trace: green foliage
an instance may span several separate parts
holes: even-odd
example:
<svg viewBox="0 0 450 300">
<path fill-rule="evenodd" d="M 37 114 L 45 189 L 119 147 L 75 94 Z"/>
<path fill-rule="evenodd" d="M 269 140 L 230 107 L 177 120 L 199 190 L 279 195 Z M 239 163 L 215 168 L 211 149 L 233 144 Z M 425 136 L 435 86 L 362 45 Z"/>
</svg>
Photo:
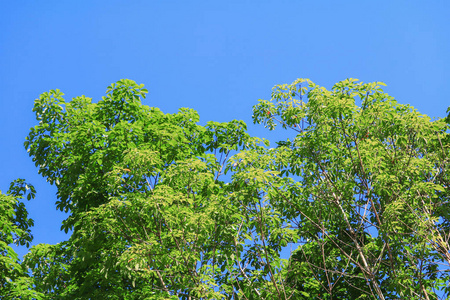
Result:
<svg viewBox="0 0 450 300">
<path fill-rule="evenodd" d="M 41 299 L 42 295 L 33 289 L 32 281 L 18 259 L 18 255 L 10 245 L 12 244 L 19 245 L 25 245 L 28 247 L 33 238 L 29 227 L 33 226 L 33 220 L 29 218 L 24 203 L 20 201 L 26 195 L 28 200 L 35 197 L 35 190 L 33 186 L 26 183 L 24 179 L 18 179 L 11 183 L 7 194 L 0 193 L 0 294 L 3 299 Z"/>
<path fill-rule="evenodd" d="M 294 138 L 278 142 L 276 148 L 269 148 L 268 141 L 248 136 L 245 122 L 234 120 L 226 123 L 208 122 L 206 126 L 198 126 L 199 116 L 193 109 L 181 108 L 177 114 L 165 114 L 158 109 L 140 103 L 148 91 L 141 85 L 125 79 L 108 86 L 105 97 L 96 104 L 84 95 L 66 103 L 59 89 L 44 93 L 35 102 L 34 110 L 39 124 L 30 130 L 25 147 L 43 176 L 58 188 L 56 207 L 70 215 L 62 224 L 62 230 L 73 232 L 69 240 L 55 245 L 33 246 L 21 265 L 11 256 L 22 273 L 8 284 L 9 288 L 23 281 L 24 291 L 35 292 L 38 299 L 426 299 L 437 299 L 439 295 L 448 296 L 450 256 L 449 252 L 448 165 L 449 150 L 448 119 L 432 121 L 409 106 L 400 104 L 380 89 L 381 83 L 362 83 L 354 78 L 339 82 L 329 91 L 306 79 L 298 79 L 293 84 L 275 86 L 270 100 L 262 100 L 254 107 L 253 120 L 273 130 L 279 125 L 294 132 Z M 28 227 L 18 226 L 15 230 L 25 243 Z M 292 245 L 297 248 L 287 261 L 280 254 Z M 23 274 L 26 269 L 33 271 L 31 279 Z"/>
<path fill-rule="evenodd" d="M 57 89 L 43 94 L 36 100 L 34 110 L 40 124 L 32 128 L 25 145 L 43 176 L 58 188 L 57 208 L 71 214 L 63 223 L 62 229 L 74 231 L 69 241 L 55 245 L 38 245 L 26 256 L 24 264 L 32 269 L 36 287 L 50 299 L 77 299 L 106 297 L 113 299 L 164 299 L 172 297 L 183 299 L 191 298 L 217 299 L 237 293 L 236 264 L 240 259 L 245 236 L 240 236 L 236 225 L 240 216 L 229 196 L 232 187 L 219 179 L 225 173 L 225 165 L 232 151 L 254 147 L 259 141 L 248 136 L 243 121 L 233 121 L 226 123 L 208 122 L 205 127 L 198 125 L 199 116 L 194 110 L 183 108 L 176 114 L 164 114 L 159 109 L 142 105 L 141 100 L 147 91 L 130 80 L 121 80 L 107 88 L 107 94 L 98 104 L 83 96 L 66 103 Z"/>
<path fill-rule="evenodd" d="M 289 224 L 295 224 L 301 245 L 292 256 L 288 268 L 288 282 L 307 298 L 313 297 L 361 299 L 365 298 L 390 299 L 402 298 L 415 299 L 436 299 L 438 290 L 444 289 L 447 296 L 448 272 L 437 264 L 450 265 L 448 219 L 448 143 L 444 143 L 448 127 L 443 120 L 431 121 L 429 117 L 420 114 L 410 106 L 399 104 L 379 87 L 382 83 L 364 84 L 353 78 L 338 83 L 329 91 L 308 80 L 299 79 L 292 84 L 275 86 L 271 101 L 261 100 L 254 108 L 254 122 L 263 123 L 272 131 L 277 123 L 296 132 L 295 139 L 278 142 L 278 148 L 264 154 L 273 164 L 258 167 L 265 170 L 276 168 L 284 180 L 277 178 L 265 190 L 268 204 L 282 211 Z"/>
</svg>

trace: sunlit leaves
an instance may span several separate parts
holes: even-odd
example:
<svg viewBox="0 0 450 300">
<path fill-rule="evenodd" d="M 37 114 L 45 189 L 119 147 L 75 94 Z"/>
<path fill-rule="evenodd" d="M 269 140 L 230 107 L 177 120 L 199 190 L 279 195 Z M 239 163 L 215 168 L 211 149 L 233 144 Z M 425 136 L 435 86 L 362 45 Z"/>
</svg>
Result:
<svg viewBox="0 0 450 300">
<path fill-rule="evenodd" d="M 36 100 L 34 109 L 39 124 L 32 129 L 24 145 L 44 177 L 58 188 L 56 207 L 70 213 L 62 228 L 74 231 L 69 241 L 56 245 L 37 245 L 26 257 L 24 265 L 34 272 L 34 285 L 49 298 L 79 299 L 92 298 L 131 299 L 275 299 L 348 298 L 356 299 L 437 298 L 437 289 L 443 289 L 450 276 L 436 264 L 450 262 L 448 243 L 450 216 L 448 208 L 448 125 L 442 120 L 433 121 L 407 105 L 402 105 L 382 90 L 383 82 L 365 83 L 351 78 L 337 83 L 329 91 L 305 78 L 274 87 L 270 100 L 260 100 L 253 110 L 253 121 L 274 130 L 277 124 L 294 132 L 293 138 L 277 142 L 275 148 L 270 148 L 267 140 L 249 137 L 245 122 L 235 120 L 222 123 L 212 121 L 203 126 L 198 125 L 199 116 L 193 109 L 181 108 L 177 114 L 165 114 L 157 108 L 140 103 L 148 91 L 131 80 L 124 79 L 110 85 L 104 97 L 96 103 L 83 95 L 65 103 L 61 91 L 55 90 L 43 94 Z M 283 259 L 281 253 L 292 247 L 296 249 L 289 260 Z M 5 223 L 3 230 L 12 230 L 12 226 Z"/>
<path fill-rule="evenodd" d="M 39 250 L 44 246 L 33 248 L 27 259 L 28 265 L 35 273 L 35 281 L 50 282 L 54 285 L 36 284 L 40 289 L 51 297 L 58 294 L 71 299 L 105 297 L 121 299 L 166 299 L 176 296 L 182 299 L 189 297 L 219 298 L 238 293 L 234 286 L 242 275 L 236 264 L 243 250 L 243 240 L 239 226 L 244 216 L 231 202 L 232 185 L 225 184 L 219 177 L 231 168 L 226 164 L 233 151 L 256 148 L 260 141 L 246 134 L 246 123 L 236 120 L 224 123 L 210 122 L 204 127 L 197 124 L 199 117 L 195 110 L 183 108 L 176 114 L 164 114 L 157 108 L 142 105 L 141 100 L 148 91 L 133 81 L 124 79 L 110 85 L 104 97 L 97 103 L 82 95 L 66 103 L 59 91 L 44 93 L 35 103 L 38 120 L 45 120 L 30 131 L 25 146 L 39 167 L 41 174 L 58 187 L 57 208 L 69 212 L 69 218 L 63 222 L 63 229 L 74 231 L 67 244 L 47 247 L 45 252 Z M 88 292 L 87 286 L 97 286 L 94 291 Z M 277 172 L 271 171 L 269 177 L 275 176 Z M 55 269 L 66 275 L 56 275 Z M 65 104 L 66 109 L 61 108 L 58 104 Z M 62 256 L 61 260 L 56 257 L 57 252 Z"/>
<path fill-rule="evenodd" d="M 25 197 L 29 200 L 35 197 L 36 192 L 33 186 L 25 182 L 25 179 L 17 179 L 11 183 L 10 187 L 7 194 L 0 193 L 0 284 L 0 295 L 6 299 L 28 298 L 41 299 L 43 295 L 35 290 L 33 286 L 32 280 L 27 273 L 27 270 L 21 265 L 17 254 L 11 246 L 11 244 L 20 245 L 25 245 L 28 247 L 33 238 L 30 229 L 34 224 L 33 220 L 29 218 L 24 203 L 20 200 Z"/>
<path fill-rule="evenodd" d="M 282 158 L 280 174 L 291 176 L 295 181 L 279 181 L 276 176 L 270 183 L 290 205 L 290 210 L 277 201 L 276 193 L 269 192 L 265 201 L 280 211 L 298 226 L 301 242 L 306 243 L 296 251 L 304 254 L 295 256 L 293 260 L 303 261 L 293 269 L 301 270 L 303 280 L 292 281 L 298 290 L 309 295 L 322 291 L 322 295 L 335 296 L 342 292 L 350 293 L 351 287 L 358 287 L 358 296 L 382 297 L 434 295 L 440 284 L 439 278 L 449 278 L 446 272 L 430 273 L 425 269 L 439 262 L 450 263 L 447 246 L 437 242 L 443 236 L 448 236 L 448 216 L 443 208 L 447 192 L 442 186 L 447 184 L 448 180 L 444 166 L 448 166 L 448 148 L 443 143 L 448 126 L 441 120 L 431 122 L 430 118 L 420 114 L 410 106 L 397 103 L 394 98 L 384 93 L 380 87 L 383 83 L 365 83 L 351 78 L 335 84 L 330 91 L 307 80 L 300 79 L 289 85 L 276 85 L 269 100 L 261 100 L 254 108 L 254 123 L 263 123 L 272 130 L 277 123 L 296 132 L 294 141 L 282 141 L 278 143 L 280 148 L 287 147 L 291 153 Z M 280 156 L 267 150 L 265 161 L 278 161 Z M 250 165 L 245 169 L 254 179 L 263 177 L 259 174 L 251 171 L 254 166 Z M 422 276 L 419 287 L 405 288 L 417 281 L 418 276 Z M 329 263 L 329 259 L 344 263 L 339 267 Z M 353 279 L 351 269 L 360 273 L 358 280 Z M 254 154 L 241 154 L 240 161 L 245 162 L 244 157 L 250 157 Z M 406 251 L 408 245 L 413 245 L 414 251 Z M 374 290 L 365 290 L 368 282 Z M 270 162 L 264 170 L 272 170 Z M 319 286 L 312 284 L 311 275 Z M 403 265 L 400 257 L 409 262 Z M 418 269 L 419 262 L 424 269 Z M 366 237 L 361 239 L 362 231 Z"/>
</svg>

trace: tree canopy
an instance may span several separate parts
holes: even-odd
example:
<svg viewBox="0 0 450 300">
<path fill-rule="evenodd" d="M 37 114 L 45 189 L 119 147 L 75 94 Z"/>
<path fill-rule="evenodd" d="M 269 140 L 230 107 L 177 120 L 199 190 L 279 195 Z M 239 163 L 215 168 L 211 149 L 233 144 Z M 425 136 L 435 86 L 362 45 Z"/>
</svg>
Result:
<svg viewBox="0 0 450 300">
<path fill-rule="evenodd" d="M 449 208 L 449 137 L 447 133 L 450 119 L 432 120 L 408 105 L 400 104 L 381 89 L 382 83 L 362 83 L 355 79 L 340 81 L 330 91 L 306 79 L 274 87 L 270 100 L 261 100 L 254 106 L 253 121 L 274 130 L 279 126 L 292 132 L 292 138 L 279 141 L 271 149 L 267 140 L 249 136 L 244 121 L 209 122 L 204 126 L 199 125 L 199 115 L 193 109 L 181 108 L 176 114 L 166 114 L 157 108 L 142 105 L 148 90 L 131 80 L 123 79 L 109 86 L 104 97 L 96 103 L 83 95 L 66 102 L 61 91 L 53 90 L 42 94 L 35 102 L 33 110 L 39 123 L 29 131 L 25 146 L 42 176 L 57 187 L 57 208 L 70 214 L 60 229 L 73 232 L 68 240 L 55 245 L 41 244 L 32 247 L 21 262 L 8 245 L 14 242 L 22 244 L 32 241 L 29 227 L 33 225 L 19 199 L 29 190 L 28 198 L 34 198 L 34 188 L 21 180 L 12 185 L 8 195 L 0 195 L 6 213 L 0 220 L 2 230 L 0 249 L 2 253 L 0 292 L 8 299 L 233 299 L 437 299 L 450 295 Z"/>
<path fill-rule="evenodd" d="M 272 169 L 279 172 L 282 183 L 268 185 L 267 193 L 271 204 L 283 211 L 291 223 L 295 223 L 301 244 L 291 257 L 288 281 L 306 297 L 363 299 L 367 298 L 388 299 L 404 298 L 413 299 L 436 299 L 440 291 L 448 294 L 449 241 L 448 162 L 447 124 L 442 120 L 431 121 L 428 116 L 422 115 L 410 106 L 397 103 L 394 98 L 384 93 L 380 87 L 382 83 L 363 84 L 352 78 L 338 83 L 329 91 L 307 80 L 300 79 L 289 85 L 281 85 L 274 88 L 271 101 L 261 100 L 255 108 L 254 120 L 274 130 L 277 121 L 284 128 L 291 128 L 295 134 L 293 139 L 279 142 L 276 149 L 268 150 L 262 156 L 271 157 Z"/>
</svg>

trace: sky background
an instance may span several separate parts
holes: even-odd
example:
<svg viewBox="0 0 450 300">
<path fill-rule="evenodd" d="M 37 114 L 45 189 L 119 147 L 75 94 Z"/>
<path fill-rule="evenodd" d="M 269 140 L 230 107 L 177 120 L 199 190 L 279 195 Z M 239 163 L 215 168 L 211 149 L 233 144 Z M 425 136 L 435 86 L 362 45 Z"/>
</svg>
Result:
<svg viewBox="0 0 450 300">
<path fill-rule="evenodd" d="M 191 107 L 199 112 L 202 125 L 210 120 L 224 122 L 236 119 L 246 121 L 250 134 L 274 141 L 284 135 L 279 130 L 272 134 L 262 126 L 252 124 L 252 107 L 260 99 L 269 99 L 272 87 L 276 84 L 290 83 L 299 78 L 307 78 L 329 89 L 334 83 L 347 78 L 357 78 L 365 82 L 380 81 L 387 83 L 385 91 L 402 103 L 411 104 L 421 112 L 432 117 L 444 117 L 450 102 L 450 1 L 262 1 L 149 1 L 52 1 L 0 1 L 0 132 L 0 190 L 5 193 L 11 181 L 23 177 L 37 188 L 37 198 L 25 204 L 35 223 L 33 244 L 44 243 L 54 244 L 69 237 L 59 230 L 64 214 L 55 209 L 56 189 L 42 178 L 24 148 L 23 143 L 31 127 L 37 124 L 32 108 L 34 100 L 43 92 L 57 88 L 64 92 L 66 101 L 82 94 L 99 101 L 109 84 L 125 77 L 144 84 L 149 91 L 145 104 L 158 107 L 167 113 L 175 113 L 181 107 Z M 28 250 L 16 249 L 21 256 Z"/>
</svg>

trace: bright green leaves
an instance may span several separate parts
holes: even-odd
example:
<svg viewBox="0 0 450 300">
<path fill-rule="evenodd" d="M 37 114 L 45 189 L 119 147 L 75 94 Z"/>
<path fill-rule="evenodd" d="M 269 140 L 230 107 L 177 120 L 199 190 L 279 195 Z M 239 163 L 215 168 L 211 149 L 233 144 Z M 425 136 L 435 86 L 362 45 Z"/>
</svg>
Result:
<svg viewBox="0 0 450 300">
<path fill-rule="evenodd" d="M 33 220 L 29 218 L 24 203 L 18 200 L 26 196 L 27 200 L 34 199 L 36 191 L 32 185 L 26 183 L 24 179 L 17 179 L 11 183 L 7 195 L 1 194 L 2 200 L 0 202 L 2 214 L 2 218 L 0 225 L 2 228 L 0 236 L 2 241 L 6 242 L 8 244 L 14 243 L 17 245 L 28 245 L 32 241 L 32 237 L 30 229 L 34 224 Z"/>
<path fill-rule="evenodd" d="M 31 278 L 28 275 L 26 269 L 21 265 L 17 254 L 10 245 L 12 244 L 19 245 L 25 245 L 28 247 L 33 238 L 30 231 L 30 227 L 33 226 L 33 220 L 29 218 L 24 203 L 19 200 L 26 196 L 28 200 L 35 197 L 36 192 L 33 186 L 26 183 L 24 179 L 18 179 L 11 183 L 10 187 L 6 195 L 0 192 L 0 256 L 0 295 L 6 299 L 16 299 L 20 298 L 27 299 L 42 299 L 42 295 L 34 290 Z"/>
<path fill-rule="evenodd" d="M 203 131 L 195 123 L 199 116 L 193 111 L 185 110 L 179 115 L 165 115 L 159 109 L 143 106 L 140 99 L 145 96 L 146 89 L 130 80 L 122 80 L 108 87 L 108 95 L 96 104 L 91 103 L 91 99 L 83 96 L 75 98 L 66 104 L 66 111 L 56 104 L 64 102 L 62 94 L 56 91 L 45 93 L 36 101 L 34 110 L 39 120 L 45 120 L 32 130 L 25 144 L 34 160 L 40 168 L 40 172 L 51 183 L 56 183 L 58 187 L 58 198 L 57 207 L 62 210 L 72 212 L 72 216 L 64 223 L 64 230 L 72 228 L 74 218 L 78 212 L 97 206 L 107 201 L 107 190 L 111 190 L 104 177 L 115 168 L 137 169 L 127 163 L 123 164 L 128 151 L 139 149 L 143 151 L 154 153 L 152 170 L 144 170 L 141 165 L 141 180 L 144 172 L 148 171 L 154 176 L 173 161 L 199 154 L 200 147 L 191 141 L 198 138 L 201 146 Z M 47 117 L 41 119 L 44 111 Z"/>
<path fill-rule="evenodd" d="M 141 100 L 148 91 L 130 80 L 122 80 L 108 87 L 106 96 L 96 104 L 84 95 L 66 103 L 66 111 L 58 108 L 52 99 L 63 102 L 60 94 L 43 95 L 35 103 L 35 111 L 53 116 L 32 130 L 25 145 L 45 177 L 58 188 L 57 208 L 71 213 L 61 228 L 74 231 L 69 241 L 60 245 L 34 247 L 26 261 L 36 275 L 36 286 L 51 298 L 56 295 L 66 298 L 165 299 L 175 295 L 182 299 L 189 297 L 219 299 L 237 292 L 233 287 L 236 282 L 236 264 L 244 247 L 237 225 L 243 218 L 229 197 L 233 187 L 221 181 L 220 177 L 225 171 L 231 152 L 259 147 L 260 140 L 250 137 L 246 131 L 246 123 L 236 120 L 226 123 L 208 122 L 206 127 L 198 126 L 199 116 L 193 109 L 182 108 L 177 114 L 164 114 L 157 108 L 142 105 Z M 276 172 L 271 170 L 270 177 L 276 176 Z M 281 237 L 285 234 L 280 231 L 276 235 Z M 97 288 L 93 291 L 88 288 L 93 286 Z"/>
<path fill-rule="evenodd" d="M 334 298 L 350 294 L 356 299 L 364 290 L 367 297 L 405 297 L 427 293 L 431 297 L 438 285 L 436 278 L 449 278 L 443 271 L 433 275 L 424 269 L 418 271 L 415 265 L 419 262 L 427 269 L 438 263 L 449 263 L 447 246 L 437 241 L 448 233 L 445 196 L 448 179 L 444 166 L 448 165 L 448 148 L 443 145 L 448 127 L 442 120 L 431 122 L 429 117 L 420 114 L 408 105 L 400 105 L 380 88 L 383 83 L 362 83 L 355 79 L 348 79 L 335 84 L 330 92 L 308 80 L 300 79 L 289 85 L 275 86 L 270 101 L 262 100 L 254 107 L 254 123 L 264 123 L 272 130 L 277 123 L 296 132 L 295 140 L 278 142 L 279 148 L 290 151 L 267 151 L 259 157 L 256 151 L 243 152 L 235 156 L 236 177 L 241 176 L 248 183 L 257 179 L 267 180 L 262 175 L 277 166 L 281 175 L 293 176 L 291 180 L 280 181 L 276 175 L 267 183 L 276 193 L 260 184 L 258 196 L 287 222 L 298 226 L 299 240 L 304 243 L 292 259 L 302 262 L 294 267 L 304 280 L 290 280 L 297 290 L 310 296 L 320 293 Z M 405 291 L 405 284 L 416 281 L 421 276 L 421 287 Z M 254 162 L 260 160 L 268 165 L 255 172 Z M 409 245 L 417 250 L 412 252 L 402 245 Z M 368 282 L 373 289 L 367 289 Z M 350 287 L 357 287 L 351 293 Z"/>
<path fill-rule="evenodd" d="M 42 293 L 46 296 L 44 299 L 63 297 L 70 289 L 69 284 L 66 284 L 69 278 L 68 272 L 69 262 L 67 247 L 66 243 L 60 243 L 56 245 L 40 244 L 33 246 L 24 258 L 23 266 L 32 271 L 33 284 L 36 290 Z"/>
<path fill-rule="evenodd" d="M 205 163 L 199 160 L 188 162 L 180 162 L 173 165 L 164 172 L 160 183 L 147 195 L 130 190 L 121 192 L 107 203 L 85 214 L 73 236 L 74 242 L 89 250 L 82 257 L 92 256 L 91 253 L 100 252 L 97 263 L 102 267 L 101 273 L 106 279 L 118 274 L 130 281 L 134 289 L 147 284 L 156 290 L 184 291 L 188 294 L 207 297 L 213 293 L 217 274 L 208 266 L 219 268 L 214 256 L 222 237 L 217 222 L 222 218 L 227 218 L 227 211 L 223 209 L 225 203 L 210 191 L 220 187 L 214 184 L 213 173 L 209 172 Z"/>
<path fill-rule="evenodd" d="M 219 150 L 217 152 L 226 154 L 234 150 L 234 151 L 238 150 L 240 146 L 246 146 L 250 139 L 250 137 L 246 131 L 248 126 L 242 121 L 232 120 L 234 121 L 223 123 L 209 121 L 206 127 L 207 131 L 208 141 L 206 145 L 206 150 L 210 151 Z"/>
<path fill-rule="evenodd" d="M 137 85 L 134 81 L 127 79 L 122 79 L 107 88 L 107 95 L 98 104 L 96 112 L 97 118 L 101 120 L 104 125 L 110 128 L 120 121 L 127 121 L 132 122 L 138 120 L 142 113 L 141 98 L 145 98 L 147 90 L 143 89 L 143 85 Z"/>
<path fill-rule="evenodd" d="M 308 85 L 312 83 L 307 79 L 298 79 L 290 85 L 278 85 L 273 88 L 271 101 L 263 100 L 259 100 L 259 103 L 253 108 L 253 122 L 259 124 L 263 123 L 271 130 L 275 129 L 277 121 L 281 123 L 284 128 L 295 126 L 304 116 L 305 114 L 302 97 L 306 94 Z"/>
<path fill-rule="evenodd" d="M 165 114 L 157 108 L 141 105 L 148 90 L 128 79 L 109 85 L 105 96 L 97 104 L 83 95 L 65 103 L 59 90 L 43 94 L 36 100 L 34 110 L 40 123 L 31 130 L 25 145 L 43 176 L 58 187 L 57 207 L 71 214 L 62 227 L 66 230 L 73 229 L 73 234 L 67 242 L 56 245 L 38 245 L 26 256 L 25 265 L 33 271 L 35 287 L 49 298 L 78 299 L 92 298 L 131 299 L 268 299 L 349 298 L 355 299 L 436 298 L 436 291 L 448 281 L 449 275 L 435 266 L 439 263 L 450 263 L 448 240 L 450 217 L 448 206 L 448 125 L 442 120 L 433 121 L 383 92 L 380 83 L 363 83 L 351 78 L 335 84 L 330 91 L 306 79 L 299 79 L 289 85 L 275 85 L 270 100 L 260 100 L 253 110 L 253 120 L 273 130 L 278 123 L 295 133 L 291 139 L 277 142 L 277 148 L 268 148 L 269 141 L 248 136 L 244 121 L 208 122 L 205 127 L 198 125 L 199 117 L 196 111 L 184 107 L 175 114 Z M 21 227 L 2 222 L 3 232 L 23 230 L 18 234 L 26 237 L 28 223 Z M 293 245 L 298 248 L 289 260 L 282 259 L 280 253 Z M 15 210 L 20 219 L 27 219 L 19 204 Z M 16 193 L 23 193 L 25 186 L 22 181 L 15 189 Z M 222 174 L 227 174 L 227 183 L 222 180 Z M 13 218 L 11 211 L 5 218 Z"/>
<path fill-rule="evenodd" d="M 36 104 L 33 110 L 36 114 L 37 120 L 42 122 L 42 124 L 48 124 L 42 126 L 49 126 L 53 123 L 57 122 L 61 122 L 63 121 L 60 114 L 64 108 L 61 106 L 65 103 L 62 97 L 64 94 L 57 89 L 55 90 L 51 90 L 42 94 L 39 99 L 35 101 Z"/>
</svg>

